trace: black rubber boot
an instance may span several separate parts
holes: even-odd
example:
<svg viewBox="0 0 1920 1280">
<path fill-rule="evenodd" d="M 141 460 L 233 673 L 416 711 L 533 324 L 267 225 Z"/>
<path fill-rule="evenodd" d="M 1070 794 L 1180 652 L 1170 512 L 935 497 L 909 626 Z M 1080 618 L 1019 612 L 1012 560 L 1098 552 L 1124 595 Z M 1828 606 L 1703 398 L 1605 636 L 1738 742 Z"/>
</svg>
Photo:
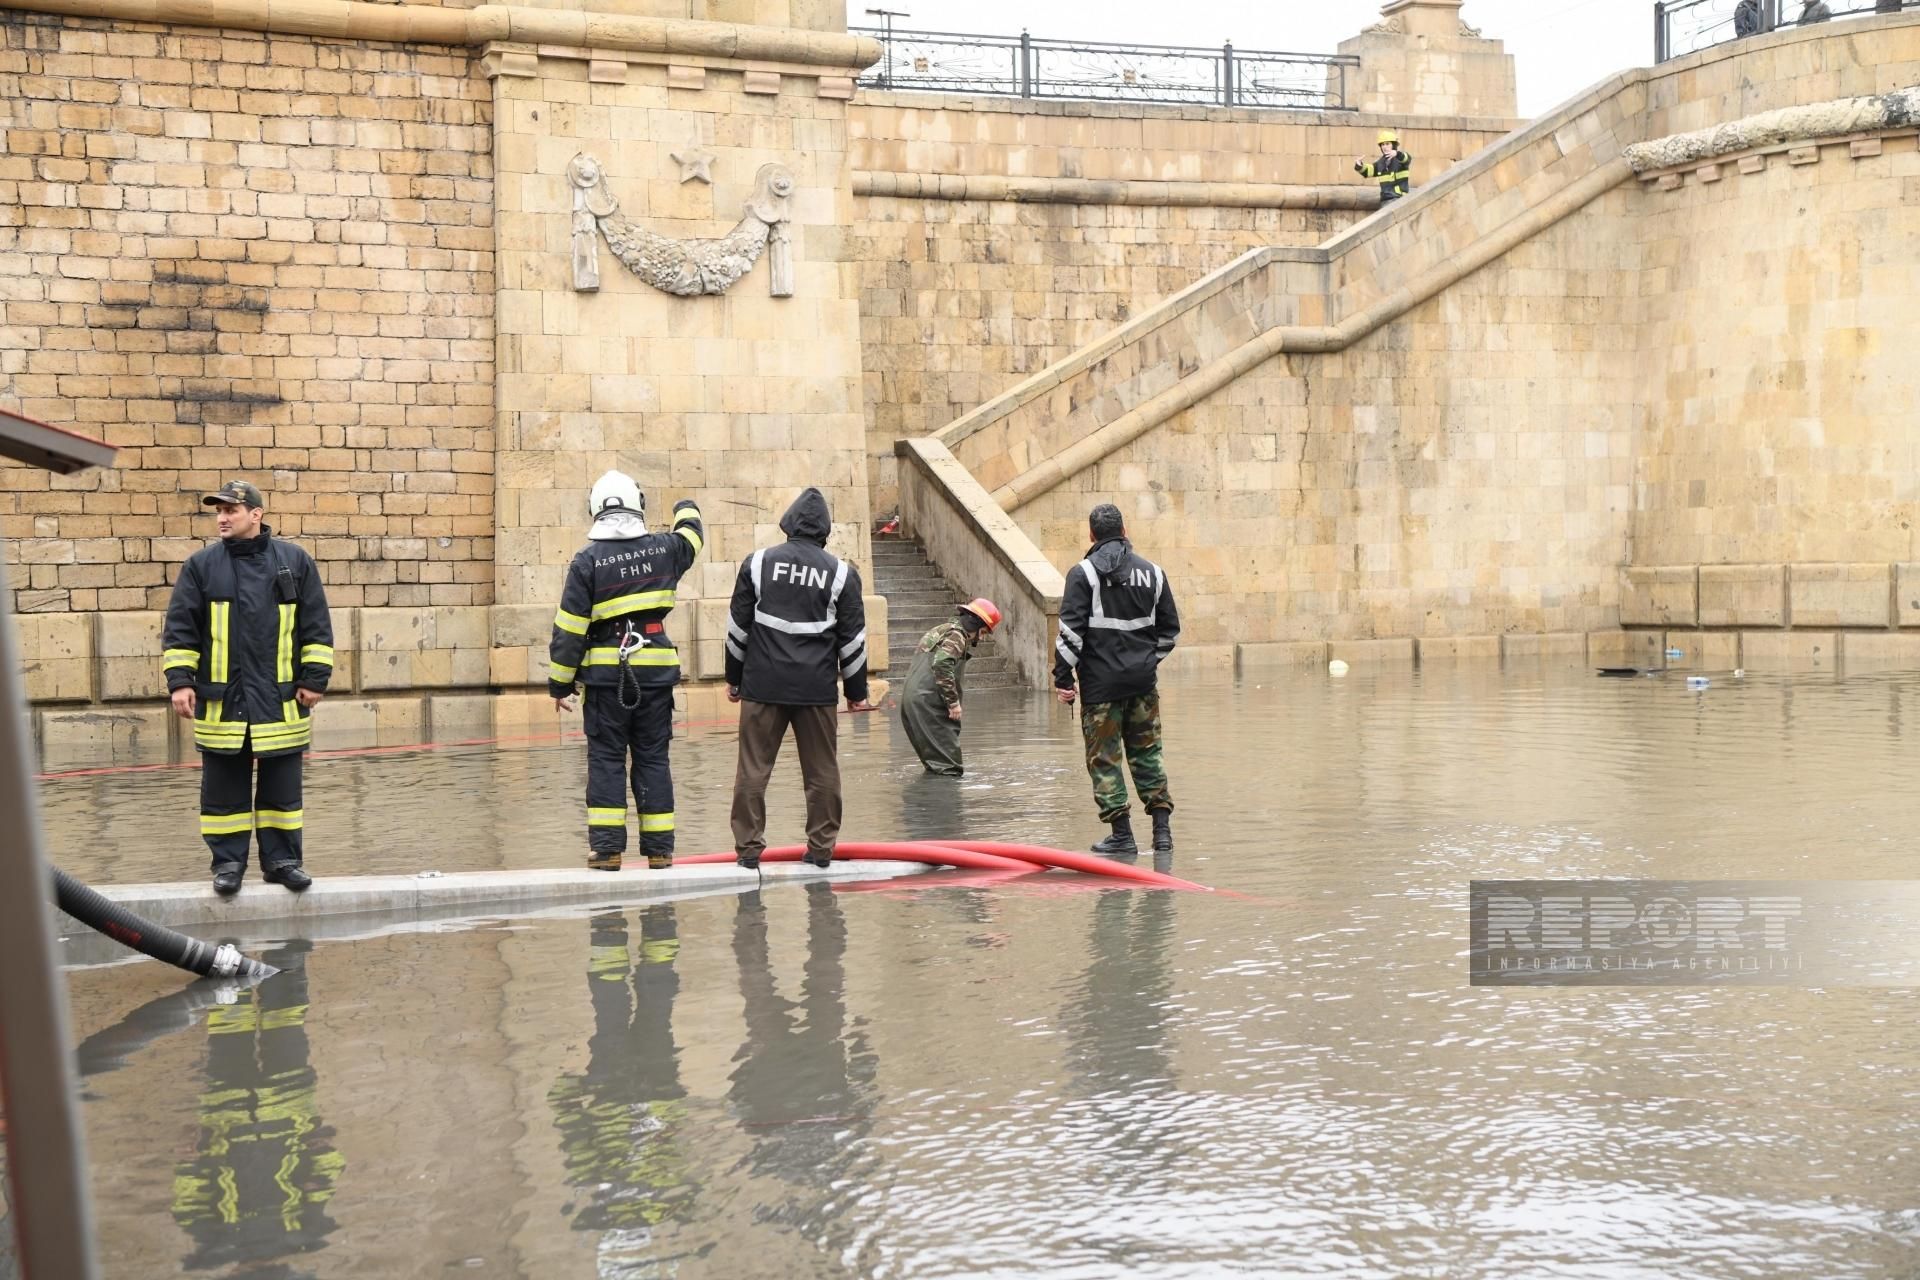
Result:
<svg viewBox="0 0 1920 1280">
<path fill-rule="evenodd" d="M 803 860 L 809 865 L 818 868 L 825 868 L 831 865 L 833 858 L 832 850 L 824 851 L 818 851 L 810 850 L 805 853 Z"/>
<path fill-rule="evenodd" d="M 1091 852 L 1100 856 L 1111 857 L 1136 856 L 1139 851 L 1131 829 L 1130 815 L 1124 814 L 1112 821 L 1110 835 L 1091 846 Z"/>
<path fill-rule="evenodd" d="M 215 872 L 212 879 L 212 886 L 215 892 L 224 897 L 237 893 L 241 887 L 244 875 L 244 868 L 237 866 L 227 866 Z"/>
<path fill-rule="evenodd" d="M 736 865 L 743 869 L 752 870 L 758 870 L 760 866 L 760 853 L 750 854 L 736 851 Z"/>
<path fill-rule="evenodd" d="M 1153 828 L 1152 847 L 1156 854 L 1173 853 L 1174 845 L 1171 830 L 1171 810 L 1162 809 L 1151 812 Z"/>
<path fill-rule="evenodd" d="M 285 863 L 273 868 L 263 870 L 262 876 L 267 882 L 281 885 L 296 893 L 306 890 L 313 883 L 311 878 L 297 863 Z"/>
</svg>

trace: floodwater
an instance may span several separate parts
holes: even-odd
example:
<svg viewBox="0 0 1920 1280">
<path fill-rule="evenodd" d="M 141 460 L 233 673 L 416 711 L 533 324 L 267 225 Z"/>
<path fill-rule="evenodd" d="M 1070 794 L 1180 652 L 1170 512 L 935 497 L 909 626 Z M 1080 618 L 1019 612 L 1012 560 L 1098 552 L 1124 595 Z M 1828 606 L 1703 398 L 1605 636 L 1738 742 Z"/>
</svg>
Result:
<svg viewBox="0 0 1920 1280">
<path fill-rule="evenodd" d="M 69 974 L 108 1277 L 914 1277 L 1894 1277 L 1920 1269 L 1920 1001 L 1903 989 L 1474 989 L 1465 981 L 1466 885 L 1474 877 L 1909 878 L 1920 806 L 1920 675 L 1718 678 L 1704 695 L 1673 678 L 1613 681 L 1572 670 L 1462 670 L 1168 683 L 1164 693 L 1181 874 L 1238 896 L 1127 890 L 1059 874 L 999 883 L 947 875 L 836 889 L 817 884 L 558 916 L 250 944 L 285 973 L 221 1006 L 152 963 L 82 966 Z M 581 856 L 580 745 L 473 747 L 315 760 L 308 773 L 309 859 L 315 873 L 564 865 Z M 978 694 L 967 701 L 967 779 L 922 779 L 895 721 L 851 718 L 843 725 L 849 839 L 971 835 L 1078 847 L 1097 834 L 1071 714 L 1038 696 Z M 201 874 L 191 770 L 50 780 L 42 790 L 56 857 L 81 876 L 132 882 Z M 682 851 L 725 849 L 731 735 L 698 729 L 675 744 Z M 772 796 L 775 839 L 799 832 L 799 780 L 783 765 Z"/>
</svg>

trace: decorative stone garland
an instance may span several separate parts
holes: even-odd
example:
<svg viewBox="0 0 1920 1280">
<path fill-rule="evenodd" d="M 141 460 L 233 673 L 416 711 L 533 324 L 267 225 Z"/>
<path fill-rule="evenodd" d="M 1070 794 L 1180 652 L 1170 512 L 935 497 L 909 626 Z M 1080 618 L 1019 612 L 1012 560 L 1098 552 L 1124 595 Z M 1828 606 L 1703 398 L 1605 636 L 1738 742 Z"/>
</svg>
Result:
<svg viewBox="0 0 1920 1280">
<path fill-rule="evenodd" d="M 599 162 L 582 152 L 571 161 L 566 172 L 573 191 L 573 283 L 576 291 L 591 292 L 600 288 L 597 246 L 602 235 L 617 259 L 649 286 L 677 296 L 721 295 L 750 270 L 770 244 L 771 296 L 792 297 L 794 286 L 789 226 L 794 177 L 784 166 L 768 163 L 759 169 L 741 221 L 726 235 L 716 239 L 676 239 L 652 233 L 621 214 Z"/>
</svg>

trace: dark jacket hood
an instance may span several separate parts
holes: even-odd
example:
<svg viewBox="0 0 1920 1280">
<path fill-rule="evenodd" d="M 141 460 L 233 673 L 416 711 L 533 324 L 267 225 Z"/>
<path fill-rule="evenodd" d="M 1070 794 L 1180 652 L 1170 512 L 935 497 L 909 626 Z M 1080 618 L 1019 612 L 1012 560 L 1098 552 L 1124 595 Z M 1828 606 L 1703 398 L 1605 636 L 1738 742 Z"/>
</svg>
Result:
<svg viewBox="0 0 1920 1280">
<path fill-rule="evenodd" d="M 810 487 L 803 490 L 780 519 L 779 528 L 789 537 L 823 547 L 831 532 L 830 509 L 824 496 L 818 488 Z"/>
<path fill-rule="evenodd" d="M 1132 550 L 1130 543 L 1124 536 L 1105 540 L 1095 545 L 1088 554 L 1087 558 L 1099 574 L 1104 576 L 1112 573 L 1122 565 Z"/>
</svg>

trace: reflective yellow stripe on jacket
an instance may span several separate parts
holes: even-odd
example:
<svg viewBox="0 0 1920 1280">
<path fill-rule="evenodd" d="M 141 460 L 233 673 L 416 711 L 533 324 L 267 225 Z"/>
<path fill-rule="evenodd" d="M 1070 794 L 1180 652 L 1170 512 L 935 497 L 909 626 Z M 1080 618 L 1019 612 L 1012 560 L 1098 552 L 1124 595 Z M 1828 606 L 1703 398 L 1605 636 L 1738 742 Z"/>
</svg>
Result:
<svg viewBox="0 0 1920 1280">
<path fill-rule="evenodd" d="M 209 625 L 211 656 L 208 679 L 213 684 L 225 684 L 229 682 L 230 634 L 230 602 L 216 601 L 209 605 Z"/>
<path fill-rule="evenodd" d="M 629 665 L 643 667 L 664 667 L 677 666 L 679 662 L 677 650 L 666 648 L 649 648 L 636 649 L 628 657 Z M 615 646 L 589 648 L 583 660 L 582 666 L 617 666 L 619 662 L 619 649 Z M 572 677 L 555 674 L 555 679 L 563 684 Z"/>
<path fill-rule="evenodd" d="M 592 620 L 597 621 L 649 610 L 674 608 L 677 595 L 672 587 L 621 596 L 597 603 L 592 607 Z"/>
<path fill-rule="evenodd" d="M 279 603 L 278 608 L 278 632 L 276 656 L 276 680 L 281 683 L 291 683 L 294 679 L 294 638 L 296 606 L 291 603 Z"/>
</svg>

